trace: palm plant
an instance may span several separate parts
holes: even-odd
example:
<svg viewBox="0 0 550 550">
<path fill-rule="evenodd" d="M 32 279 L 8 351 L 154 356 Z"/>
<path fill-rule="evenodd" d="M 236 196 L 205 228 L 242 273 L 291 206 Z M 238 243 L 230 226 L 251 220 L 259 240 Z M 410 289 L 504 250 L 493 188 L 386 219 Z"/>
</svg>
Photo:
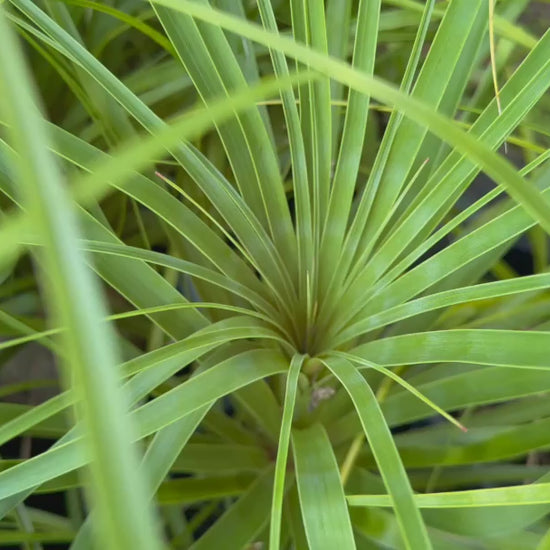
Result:
<svg viewBox="0 0 550 550">
<path fill-rule="evenodd" d="M 236 548 L 499 548 L 548 548 L 550 477 L 540 450 L 549 446 L 550 406 L 543 397 L 550 387 L 548 234 L 550 230 L 548 100 L 550 81 L 550 34 L 518 25 L 533 2 L 478 0 L 290 0 L 162 0 L 98 3 L 88 0 L 6 0 L 0 14 L 0 188 L 2 192 L 0 350 L 5 363 L 33 341 L 51 350 L 61 365 L 62 390 L 37 406 L 0 402 L 0 445 L 18 438 L 45 438 L 53 445 L 39 455 L 0 460 L 0 543 L 35 549 L 62 542 L 72 549 Z M 506 260 L 521 238 L 529 244 L 535 268 L 520 277 Z M 33 505 L 33 495 L 58 493 L 66 499 L 66 514 L 45 512 Z M 481 172 L 495 185 L 479 194 Z M 22 390 L 15 384 L 4 395 Z"/>
</svg>

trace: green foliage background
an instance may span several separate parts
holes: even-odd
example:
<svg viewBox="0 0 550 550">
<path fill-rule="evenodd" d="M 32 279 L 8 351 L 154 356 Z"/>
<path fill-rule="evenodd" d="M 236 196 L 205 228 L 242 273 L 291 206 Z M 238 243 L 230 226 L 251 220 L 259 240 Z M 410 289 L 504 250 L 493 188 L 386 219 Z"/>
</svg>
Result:
<svg viewBox="0 0 550 550">
<path fill-rule="evenodd" d="M 550 38 L 547 3 L 522 0 L 170 0 L 93 2 L 89 0 L 5 0 L 0 7 L 0 358 L 4 368 L 39 342 L 59 364 L 60 387 L 45 401 L 28 405 L 10 399 L 24 391 L 56 385 L 56 380 L 24 380 L 0 388 L 0 444 L 49 440 L 49 449 L 0 459 L 0 545 L 36 550 L 57 542 L 73 549 L 409 548 L 414 549 L 550 549 L 550 476 L 546 451 L 550 446 L 550 277 L 548 257 L 550 156 Z M 534 266 L 523 276 L 506 261 L 518 245 L 528 250 Z M 32 498 L 43 493 L 65 500 L 66 513 L 37 508 Z"/>
</svg>

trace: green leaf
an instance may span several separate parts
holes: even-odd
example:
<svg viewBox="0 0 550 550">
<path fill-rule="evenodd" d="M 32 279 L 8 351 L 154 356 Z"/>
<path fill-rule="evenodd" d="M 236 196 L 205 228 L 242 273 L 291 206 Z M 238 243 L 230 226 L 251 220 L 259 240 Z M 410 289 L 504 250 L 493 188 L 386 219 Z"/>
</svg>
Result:
<svg viewBox="0 0 550 550">
<path fill-rule="evenodd" d="M 206 406 L 170 425 L 156 433 L 148 447 L 141 464 L 142 472 L 148 478 L 151 496 L 158 490 L 182 450 L 210 407 Z M 96 512 L 92 511 L 72 541 L 71 550 L 93 549 L 93 529 L 95 521 Z M 156 496 L 162 503 L 162 496 Z"/>
<path fill-rule="evenodd" d="M 191 546 L 191 550 L 208 550 L 212 548 L 243 548 L 254 541 L 254 537 L 256 537 L 267 523 L 269 516 L 269 510 L 273 473 L 271 466 L 264 472 L 241 498 L 227 510 L 205 534 L 195 543 Z"/>
<path fill-rule="evenodd" d="M 281 90 L 282 105 L 287 128 L 293 175 L 292 181 L 295 203 L 299 288 L 299 297 L 303 304 L 307 289 L 307 273 L 311 273 L 313 269 L 313 243 L 312 204 L 310 196 L 308 171 L 304 138 L 294 92 L 290 90 Z M 273 32 L 277 32 L 277 24 L 270 0 L 259 0 L 258 6 L 264 27 Z M 288 76 L 289 70 L 285 56 L 279 51 L 270 49 L 274 72 L 278 78 Z"/>
<path fill-rule="evenodd" d="M 537 484 L 464 491 L 457 491 L 446 493 L 418 494 L 414 497 L 418 508 L 451 508 L 493 506 L 508 506 L 542 504 L 550 503 L 549 491 L 550 483 L 541 483 Z M 362 506 L 387 507 L 392 505 L 390 497 L 385 495 L 350 495 L 346 497 L 348 502 L 352 506 Z"/>
<path fill-rule="evenodd" d="M 361 375 L 346 359 L 327 359 L 325 363 L 340 381 L 350 395 L 375 458 L 381 475 L 388 490 L 400 527 L 404 543 L 407 548 L 432 548 L 431 543 L 421 516 L 414 500 L 411 486 L 391 434 L 375 396 L 365 379 Z"/>
<path fill-rule="evenodd" d="M 284 195 L 275 154 L 257 107 L 253 106 L 218 128 L 240 191 L 253 213 L 269 232 L 281 255 L 288 260 L 295 257 L 295 241 L 288 207 Z M 193 80 L 198 91 L 207 104 L 212 97 L 224 96 L 233 90 L 246 87 L 247 83 L 231 49 L 221 29 L 194 21 L 189 17 L 155 5 L 158 16 L 188 73 Z M 286 266 L 278 264 L 277 269 Z"/>
<path fill-rule="evenodd" d="M 79 398 L 77 415 L 83 418 L 86 428 L 86 455 L 91 461 L 91 471 L 94 482 L 92 495 L 101 510 L 99 527 L 102 541 L 106 548 L 160 548 L 159 539 L 145 496 L 145 481 L 136 472 L 137 454 L 132 445 L 134 427 L 127 413 L 128 402 L 116 374 L 117 354 L 113 344 L 113 336 L 102 322 L 104 315 L 100 291 L 76 243 L 80 232 L 56 165 L 47 151 L 48 138 L 41 116 L 36 107 L 36 98 L 20 52 L 2 11 L 0 15 L 0 48 L 11 52 L 11 56 L 0 61 L 0 88 L 3 97 L 1 106 L 12 122 L 11 130 L 15 147 L 20 155 L 16 168 L 25 203 L 46 246 L 39 258 L 46 282 L 47 298 L 54 316 L 69 327 L 64 343 L 67 349 L 65 380 L 72 385 Z"/>
<path fill-rule="evenodd" d="M 359 321 L 342 331 L 335 343 L 335 346 L 348 341 L 359 335 L 383 326 L 429 311 L 454 305 L 468 303 L 478 300 L 485 300 L 508 296 L 513 294 L 547 289 L 550 284 L 550 274 L 545 274 L 520 277 L 514 279 L 484 283 L 437 293 L 422 297 L 387 309 L 377 314 L 366 316 Z"/>
<path fill-rule="evenodd" d="M 321 246 L 321 265 L 326 265 L 329 260 L 338 256 L 344 239 L 358 173 L 365 136 L 370 101 L 370 97 L 354 90 L 350 90 L 339 152 L 334 175 L 327 217 L 323 230 L 323 240 Z M 381 4 L 380 0 L 365 0 L 359 3 L 357 28 L 352 66 L 365 74 L 372 75 L 374 71 Z M 330 270 L 323 270 L 320 275 L 324 280 L 330 275 Z M 321 280 L 321 290 L 326 291 L 327 281 Z"/>
<path fill-rule="evenodd" d="M 482 19 L 486 20 L 485 0 L 474 0 L 467 3 L 455 0 L 449 3 L 425 61 L 415 83 L 411 96 L 428 104 L 438 111 L 451 85 L 458 83 L 452 81 L 456 74 L 463 51 L 471 35 L 479 42 L 482 36 L 474 23 L 482 15 Z M 369 218 L 363 217 L 365 224 L 363 230 L 366 242 L 361 245 L 361 251 L 373 244 L 374 237 L 379 235 L 387 219 L 387 214 L 406 182 L 428 130 L 427 126 L 420 126 L 410 118 L 406 118 L 401 123 L 396 133 L 382 174 L 373 173 L 373 181 L 366 185 L 375 185 L 376 192 Z M 461 71 L 460 77 L 464 82 L 469 74 Z M 452 48 L 448 47 L 449 43 L 454 44 Z"/>
<path fill-rule="evenodd" d="M 208 443 L 189 443 L 175 462 L 172 469 L 176 472 L 204 474 L 219 474 L 243 472 L 255 472 L 265 469 L 269 462 L 266 452 L 257 446 L 231 445 Z"/>
<path fill-rule="evenodd" d="M 180 369 L 214 349 L 233 340 L 249 338 L 269 338 L 275 336 L 270 330 L 264 331 L 258 322 L 250 319 L 234 317 L 211 325 L 185 339 L 143 355 L 137 357 L 121 365 L 121 371 L 123 376 L 137 375 L 127 383 L 127 388 L 134 401 L 138 401 Z M 76 397 L 71 391 L 67 391 L 29 410 L 0 427 L 0 442 L 4 443 L 31 428 L 35 425 L 56 414 L 75 402 Z"/>
<path fill-rule="evenodd" d="M 157 494 L 157 498 L 160 504 L 165 505 L 179 505 L 219 499 L 242 495 L 248 489 L 252 483 L 253 479 L 243 474 L 232 474 L 224 476 L 220 475 L 209 477 L 192 477 L 176 479 L 165 482 L 161 485 Z"/>
<path fill-rule="evenodd" d="M 298 379 L 302 365 L 305 359 L 304 355 L 295 355 L 291 362 L 287 377 L 284 406 L 275 468 L 275 475 L 273 493 L 273 498 L 271 511 L 270 534 L 269 546 L 271 550 L 277 550 L 280 546 L 280 535 L 283 501 L 285 486 L 288 454 L 293 416 L 296 399 L 298 384 Z"/>
<path fill-rule="evenodd" d="M 382 339 L 365 344 L 354 349 L 353 353 L 362 357 L 375 359 L 378 364 L 389 366 L 405 364 L 452 362 L 458 362 L 518 368 L 537 369 L 550 369 L 550 358 L 546 352 L 550 338 L 550 334 L 545 332 L 534 332 L 487 330 L 449 330 L 420 333 Z"/>
<path fill-rule="evenodd" d="M 312 68 L 360 92 L 371 95 L 380 101 L 393 106 L 415 122 L 427 126 L 430 130 L 480 166 L 506 190 L 546 231 L 550 233 L 550 204 L 541 195 L 539 191 L 519 176 L 509 163 L 475 138 L 464 133 L 454 122 L 439 114 L 435 110 L 424 103 L 408 96 L 376 78 L 365 75 L 343 63 L 321 54 L 284 37 L 264 30 L 252 24 L 201 4 L 184 0 L 153 0 L 155 4 L 163 5 L 224 28 L 287 54 L 306 64 Z"/>
<path fill-rule="evenodd" d="M 297 483 L 304 526 L 310 548 L 325 549 L 335 548 L 339 546 L 352 549 L 356 547 L 351 526 L 337 464 L 334 454 L 324 428 L 318 423 L 309 428 L 301 430 L 295 429 L 292 433 L 292 439 Z"/>
<path fill-rule="evenodd" d="M 241 387 L 268 376 L 287 371 L 288 363 L 282 354 L 269 350 L 252 350 L 231 358 L 192 378 L 168 392 L 135 410 L 131 416 L 137 427 L 138 431 L 136 438 L 142 438 L 159 430 L 194 412 Z M 88 458 L 81 437 L 53 448 L 10 469 L 0 473 L 0 500 L 40 484 L 65 472 L 81 467 L 87 463 Z M 127 390 L 129 394 L 134 393 L 135 399 L 140 399 L 160 383 L 158 374 L 154 372 L 152 387 L 132 387 Z M 178 369 L 178 364 L 170 365 L 172 372 Z M 158 366 L 153 371 L 159 370 Z"/>
</svg>

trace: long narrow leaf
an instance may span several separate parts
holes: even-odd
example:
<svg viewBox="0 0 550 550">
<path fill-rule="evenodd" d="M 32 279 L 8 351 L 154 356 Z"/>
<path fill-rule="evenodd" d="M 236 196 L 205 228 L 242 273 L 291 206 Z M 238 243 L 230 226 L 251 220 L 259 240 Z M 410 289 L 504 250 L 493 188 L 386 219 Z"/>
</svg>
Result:
<svg viewBox="0 0 550 550">
<path fill-rule="evenodd" d="M 21 159 L 17 167 L 25 200 L 46 245 L 40 258 L 49 293 L 49 305 L 55 316 L 70 328 L 65 343 L 67 350 L 65 380 L 70 380 L 80 400 L 77 410 L 84 420 L 92 474 L 95 479 L 93 497 L 101 510 L 100 531 L 104 547 L 160 548 L 159 540 L 145 496 L 145 482 L 142 476 L 136 475 L 137 455 L 131 444 L 134 428 L 127 412 L 128 402 L 116 374 L 117 355 L 108 327 L 101 322 L 103 314 L 99 289 L 88 268 L 77 244 L 79 230 L 56 166 L 46 149 L 47 136 L 42 119 L 35 105 L 36 99 L 17 44 L 1 10 L 0 15 L 0 48 L 12 54 L 0 61 L 0 83 L 3 97 L 2 106 L 13 122 L 13 137 Z"/>
<path fill-rule="evenodd" d="M 428 549 L 432 547 L 424 524 L 413 496 L 411 486 L 388 427 L 373 392 L 366 381 L 352 365 L 346 359 L 329 359 L 324 362 L 342 383 L 351 397 L 377 463 L 379 469 L 390 496 L 401 530 L 403 541 L 408 549 L 424 548 Z"/>
<path fill-rule="evenodd" d="M 294 430 L 292 436 L 297 485 L 299 494 L 303 521 L 310 548 L 334 548 L 340 546 L 351 549 L 356 548 L 337 464 L 329 441 L 323 426 L 316 424 L 306 430 Z"/>
<path fill-rule="evenodd" d="M 276 462 L 270 529 L 270 540 L 269 544 L 271 550 L 278 550 L 280 546 L 280 532 L 287 462 L 294 408 L 296 399 L 298 380 L 301 367 L 305 358 L 302 354 L 294 357 L 289 368 L 286 387 L 284 407 Z"/>
</svg>

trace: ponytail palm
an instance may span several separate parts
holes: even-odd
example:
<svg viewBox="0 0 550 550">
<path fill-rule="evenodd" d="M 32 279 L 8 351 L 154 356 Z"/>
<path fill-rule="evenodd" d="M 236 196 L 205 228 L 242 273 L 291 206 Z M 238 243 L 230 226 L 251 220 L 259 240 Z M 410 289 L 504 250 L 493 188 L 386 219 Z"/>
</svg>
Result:
<svg viewBox="0 0 550 550">
<path fill-rule="evenodd" d="M 550 476 L 539 451 L 548 447 L 550 368 L 548 242 L 550 217 L 548 133 L 536 118 L 547 121 L 550 78 L 550 32 L 537 36 L 516 23 L 531 2 L 368 0 L 257 0 L 153 0 L 149 3 L 8 0 L 0 13 L 0 49 L 15 53 L 0 57 L 0 187 L 4 212 L 0 256 L 5 291 L 0 292 L 4 358 L 35 341 L 51 350 L 61 364 L 62 391 L 37 406 L 1 403 L 0 445 L 27 436 L 51 439 L 53 446 L 36 457 L 0 460 L 0 542 L 35 549 L 50 542 L 70 543 L 71 548 L 392 548 L 546 548 Z M 526 234 L 534 262 L 533 272 L 520 277 L 507 263 L 507 254 Z M 36 493 L 61 493 L 68 499 L 67 515 L 45 514 L 26 499 Z M 490 190 L 479 193 L 481 177 L 491 178 Z"/>
</svg>

